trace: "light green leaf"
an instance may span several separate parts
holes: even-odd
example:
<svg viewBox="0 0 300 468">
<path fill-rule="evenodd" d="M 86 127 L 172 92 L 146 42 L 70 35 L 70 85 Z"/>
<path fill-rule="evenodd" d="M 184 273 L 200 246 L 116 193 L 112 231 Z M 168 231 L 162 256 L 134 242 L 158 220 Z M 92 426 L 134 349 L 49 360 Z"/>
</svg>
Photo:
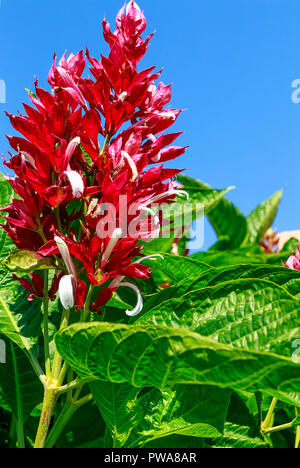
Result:
<svg viewBox="0 0 300 468">
<path fill-rule="evenodd" d="M 300 381 L 300 366 L 288 358 L 269 353 L 253 352 L 216 342 L 188 330 L 154 326 L 144 326 L 104 323 L 99 323 L 75 324 L 58 333 L 55 339 L 58 350 L 62 356 L 80 375 L 117 383 L 129 383 L 137 388 L 156 387 L 162 391 L 177 384 L 193 384 L 212 385 L 250 391 L 275 390 L 298 393 Z"/>
<path fill-rule="evenodd" d="M 222 433 L 224 428 L 224 423 L 228 408 L 231 391 L 227 389 L 221 389 L 217 387 L 184 385 L 178 385 L 173 390 L 160 392 L 157 388 L 149 391 L 140 398 L 138 403 L 141 410 L 141 422 L 134 433 L 129 440 L 127 446 L 145 445 L 152 441 L 174 435 L 211 438 L 216 437 Z"/>
<path fill-rule="evenodd" d="M 8 257 L 1 262 L 5 267 L 7 269 L 12 272 L 17 271 L 24 272 L 28 273 L 43 269 L 47 269 L 51 268 L 51 259 L 39 256 L 34 251 L 26 250 L 17 250 L 10 253 Z"/>
<path fill-rule="evenodd" d="M 212 446 L 214 448 L 268 448 L 268 445 L 264 441 L 264 440 L 258 437 L 251 436 L 251 429 L 246 426 L 241 426 L 227 422 L 225 426 L 224 436 L 214 440 Z"/>
<path fill-rule="evenodd" d="M 121 384 L 117 384 L 110 382 L 94 382 L 90 384 L 90 388 L 103 418 L 107 425 L 114 443 L 114 448 L 123 447 L 127 440 L 132 430 L 137 423 L 138 409 L 137 396 L 140 391 L 126 383 Z"/>
<path fill-rule="evenodd" d="M 266 232 L 272 225 L 274 221 L 283 193 L 283 190 L 277 192 L 260 205 L 248 216 L 247 220 L 248 230 L 248 234 L 245 243 L 252 244 L 258 243 L 263 237 Z"/>
</svg>

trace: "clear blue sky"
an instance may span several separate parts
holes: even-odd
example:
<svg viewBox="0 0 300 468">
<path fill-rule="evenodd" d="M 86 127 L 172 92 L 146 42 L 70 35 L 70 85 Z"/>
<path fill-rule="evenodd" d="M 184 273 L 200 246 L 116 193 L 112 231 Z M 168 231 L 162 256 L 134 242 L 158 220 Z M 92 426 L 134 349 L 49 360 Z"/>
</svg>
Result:
<svg viewBox="0 0 300 468">
<path fill-rule="evenodd" d="M 300 77 L 300 19 L 299 0 L 189 0 L 140 0 L 139 4 L 146 14 L 148 21 L 148 32 L 157 31 L 142 65 L 164 67 L 163 82 L 173 82 L 173 105 L 187 109 L 176 125 L 176 129 L 186 131 L 181 138 L 181 145 L 190 144 L 188 152 L 176 165 L 187 169 L 187 174 L 200 179 L 217 188 L 234 185 L 238 188 L 229 196 L 246 215 L 257 204 L 279 188 L 285 188 L 284 198 L 275 225 L 280 230 L 300 228 L 299 215 L 300 181 L 300 106 L 291 102 L 291 82 Z M 94 56 L 108 52 L 99 27 L 104 15 L 112 23 L 124 0 L 2 0 L 0 8 L 0 79 L 5 80 L 7 88 L 7 104 L 0 104 L 0 150 L 4 155 L 9 148 L 3 134 L 12 132 L 8 121 L 3 114 L 4 109 L 14 113 L 22 109 L 21 102 L 27 99 L 24 88 L 33 88 L 34 75 L 38 76 L 43 86 L 55 52 L 60 56 L 64 51 L 75 52 L 88 46 Z M 213 236 L 210 230 L 206 228 L 206 246 L 213 242 Z"/>
</svg>

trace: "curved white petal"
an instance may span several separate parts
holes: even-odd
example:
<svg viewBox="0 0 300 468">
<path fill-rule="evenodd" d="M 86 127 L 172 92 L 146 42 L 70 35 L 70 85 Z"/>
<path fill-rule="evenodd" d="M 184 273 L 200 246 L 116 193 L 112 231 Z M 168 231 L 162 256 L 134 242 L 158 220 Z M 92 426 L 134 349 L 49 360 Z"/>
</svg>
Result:
<svg viewBox="0 0 300 468">
<path fill-rule="evenodd" d="M 84 190 L 84 183 L 82 178 L 78 172 L 71 170 L 67 170 L 69 171 L 65 171 L 65 174 L 68 179 L 72 189 L 72 193 L 74 198 L 81 198 L 83 194 Z"/>
<path fill-rule="evenodd" d="M 126 159 L 131 169 L 132 173 L 131 183 L 132 182 L 134 182 L 138 176 L 138 171 L 136 165 L 133 160 L 127 152 L 122 150 L 121 152 L 122 158 Z"/>
<path fill-rule="evenodd" d="M 151 229 L 152 229 L 149 233 L 148 224 L 148 220 L 146 220 L 147 224 L 146 230 L 143 236 L 142 237 L 144 241 L 148 242 L 159 237 L 160 233 L 160 227 L 161 229 L 159 217 L 151 208 L 145 206 L 141 206 L 143 207 L 140 207 L 140 210 L 150 214 L 153 218 L 153 224 L 151 221 Z M 141 217 L 141 221 L 143 220 Z"/>
<path fill-rule="evenodd" d="M 73 279 L 74 279 L 73 275 L 66 275 L 61 278 L 59 285 L 59 295 L 62 305 L 66 310 L 70 309 L 75 306 L 74 305 L 74 294 Z"/>
<path fill-rule="evenodd" d="M 160 254 L 154 254 L 147 256 L 143 257 L 140 259 L 134 262 L 135 263 L 141 263 L 145 260 L 151 259 L 150 260 L 157 258 L 162 258 L 160 259 L 164 260 L 164 256 Z"/>
<path fill-rule="evenodd" d="M 118 228 L 114 230 L 112 234 L 109 242 L 102 256 L 101 262 L 102 268 L 106 264 L 115 246 L 118 241 L 122 236 L 122 229 L 120 228 Z"/>
<path fill-rule="evenodd" d="M 146 207 L 157 202 L 158 201 L 164 198 L 171 197 L 169 196 L 175 195 L 180 197 L 184 197 L 185 196 L 189 201 L 189 195 L 186 191 L 182 190 L 169 190 L 169 191 L 153 197 L 153 198 L 142 204 L 141 208 L 144 207 Z"/>
<path fill-rule="evenodd" d="M 131 310 L 126 310 L 126 314 L 131 317 L 133 317 L 137 315 L 142 311 L 143 305 L 143 300 L 140 292 L 138 288 L 134 284 L 127 282 L 124 282 L 120 283 L 119 287 L 127 287 L 133 290 L 137 295 L 137 303 L 134 309 L 130 311 Z"/>
<path fill-rule="evenodd" d="M 119 95 L 119 100 L 122 102 L 124 102 L 128 95 L 129 94 L 125 91 L 123 92 Z"/>
<path fill-rule="evenodd" d="M 76 278 L 76 273 L 74 264 L 70 254 L 69 249 L 67 245 L 63 239 L 55 235 L 54 239 L 64 262 L 70 275 L 72 275 Z"/>
</svg>

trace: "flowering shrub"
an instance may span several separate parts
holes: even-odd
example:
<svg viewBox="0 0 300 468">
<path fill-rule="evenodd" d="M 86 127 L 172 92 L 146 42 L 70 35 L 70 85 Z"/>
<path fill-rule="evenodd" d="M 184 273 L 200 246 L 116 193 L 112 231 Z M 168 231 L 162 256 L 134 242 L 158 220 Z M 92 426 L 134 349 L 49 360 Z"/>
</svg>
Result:
<svg viewBox="0 0 300 468">
<path fill-rule="evenodd" d="M 171 87 L 158 81 L 162 73 L 153 67 L 138 72 L 138 64 L 145 54 L 152 35 L 143 39 L 147 20 L 135 2 L 131 1 L 117 14 L 115 33 L 103 20 L 103 33 L 110 50 L 108 57 L 92 58 L 88 51 L 55 59 L 48 76 L 51 92 L 42 89 L 36 80 L 34 92 L 29 92 L 30 104 L 24 104 L 26 116 L 7 114 L 14 129 L 23 136 L 8 136 L 13 152 L 4 164 L 16 175 L 1 177 L 0 186 L 2 221 L 0 244 L 3 269 L 0 278 L 0 335 L 5 354 L 0 370 L 0 407 L 12 414 L 17 446 L 52 447 L 214 447 L 218 446 L 259 447 L 299 444 L 300 373 L 293 343 L 299 338 L 299 302 L 300 258 L 299 249 L 287 260 L 295 245 L 293 238 L 279 248 L 280 236 L 270 231 L 282 194 L 277 193 L 257 208 L 246 218 L 224 197 L 229 189 L 215 190 L 202 182 L 180 175 L 181 170 L 165 168 L 164 163 L 182 156 L 187 148 L 173 145 L 181 133 L 168 133 L 181 111 L 170 107 Z M 205 213 L 219 236 L 212 250 L 188 256 L 190 224 Z M 93 78 L 83 77 L 87 63 Z"/>
</svg>

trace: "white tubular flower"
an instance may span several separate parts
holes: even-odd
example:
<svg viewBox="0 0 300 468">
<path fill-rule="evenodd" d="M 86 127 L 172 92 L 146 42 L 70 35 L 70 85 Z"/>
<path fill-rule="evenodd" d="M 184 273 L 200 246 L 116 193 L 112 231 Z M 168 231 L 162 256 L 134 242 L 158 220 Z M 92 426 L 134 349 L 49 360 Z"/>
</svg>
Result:
<svg viewBox="0 0 300 468">
<path fill-rule="evenodd" d="M 136 165 L 133 160 L 130 156 L 126 151 L 122 150 L 121 153 L 122 158 L 126 159 L 131 169 L 132 173 L 131 183 L 132 182 L 133 182 L 137 179 L 138 175 L 138 171 Z"/>
<path fill-rule="evenodd" d="M 150 259 L 151 260 L 157 258 L 162 258 L 160 259 L 164 260 L 164 256 L 160 254 L 154 254 L 147 256 L 143 257 L 140 259 L 134 262 L 134 263 L 138 263 L 137 264 L 141 263 L 146 260 Z"/>
<path fill-rule="evenodd" d="M 102 256 L 101 263 L 102 268 L 107 262 L 117 242 L 118 242 L 122 235 L 122 229 L 118 228 L 114 230 L 112 234 L 108 245 Z"/>
<path fill-rule="evenodd" d="M 143 300 L 141 294 L 139 290 L 134 284 L 127 282 L 123 282 L 119 284 L 119 287 L 127 287 L 133 290 L 137 295 L 137 303 L 134 309 L 130 311 L 131 310 L 126 310 L 126 315 L 130 316 L 131 317 L 137 316 L 142 310 L 143 308 Z"/>
<path fill-rule="evenodd" d="M 119 95 L 119 100 L 122 102 L 124 102 L 128 95 L 129 94 L 125 91 L 123 92 Z"/>
<path fill-rule="evenodd" d="M 34 159 L 28 152 L 22 151 L 21 153 L 30 164 L 36 169 L 36 164 Z"/>
<path fill-rule="evenodd" d="M 65 154 L 66 163 L 69 164 L 70 161 L 78 145 L 80 145 L 81 142 L 80 137 L 75 137 L 74 139 L 70 141 L 67 147 Z"/>
<path fill-rule="evenodd" d="M 152 158 L 152 162 L 155 163 L 159 162 L 161 158 L 161 153 L 160 151 Z M 151 135 L 148 135 L 148 138 L 153 142 L 151 143 L 155 143 L 157 140 L 157 139 L 153 134 L 149 134 Z"/>
<path fill-rule="evenodd" d="M 154 227 L 153 231 L 151 231 L 150 235 L 145 237 L 144 240 L 149 241 L 157 238 L 160 234 L 160 222 L 159 217 L 152 209 L 145 206 L 141 206 L 140 210 L 150 214 L 153 218 L 154 222 Z M 152 223 L 151 226 L 152 228 Z"/>
<path fill-rule="evenodd" d="M 175 195 L 181 197 L 186 197 L 188 201 L 189 199 L 189 195 L 186 191 L 182 190 L 170 190 L 162 194 L 156 196 L 146 202 L 141 205 L 141 208 L 146 207 L 164 198 L 167 198 L 173 195 Z"/>
<path fill-rule="evenodd" d="M 82 178 L 78 172 L 71 170 L 67 170 L 64 174 L 68 179 L 72 189 L 72 194 L 74 198 L 81 198 L 83 194 L 84 190 L 84 183 Z"/>
<path fill-rule="evenodd" d="M 64 309 L 68 310 L 74 307 L 74 290 L 73 283 L 74 279 L 73 275 L 66 275 L 61 278 L 59 285 L 59 294 L 60 300 Z"/>
<path fill-rule="evenodd" d="M 69 273 L 69 275 L 71 275 L 76 278 L 76 273 L 74 264 L 72 259 L 67 245 L 63 239 L 55 235 L 54 239 L 56 243 L 60 253 Z"/>
</svg>

